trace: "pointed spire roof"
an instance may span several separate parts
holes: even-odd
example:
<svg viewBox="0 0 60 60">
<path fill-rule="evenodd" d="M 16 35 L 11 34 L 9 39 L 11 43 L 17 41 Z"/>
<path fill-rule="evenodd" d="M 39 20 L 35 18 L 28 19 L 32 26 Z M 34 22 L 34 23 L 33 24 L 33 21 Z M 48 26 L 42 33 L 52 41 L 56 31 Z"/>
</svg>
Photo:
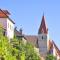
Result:
<svg viewBox="0 0 60 60">
<path fill-rule="evenodd" d="M 48 29 L 46 24 L 44 15 L 43 13 L 41 24 L 38 31 L 38 34 L 42 33 L 47 34 L 48 33 Z"/>
</svg>

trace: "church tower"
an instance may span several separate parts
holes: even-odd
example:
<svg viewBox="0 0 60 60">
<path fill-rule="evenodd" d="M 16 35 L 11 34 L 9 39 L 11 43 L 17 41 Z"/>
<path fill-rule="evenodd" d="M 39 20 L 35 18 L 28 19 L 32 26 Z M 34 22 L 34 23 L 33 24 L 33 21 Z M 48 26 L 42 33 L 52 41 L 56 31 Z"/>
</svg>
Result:
<svg viewBox="0 0 60 60">
<path fill-rule="evenodd" d="M 48 49 L 48 45 L 47 47 L 48 44 L 47 43 L 49 39 L 48 36 L 48 29 L 46 24 L 44 15 L 43 14 L 41 24 L 38 31 L 38 44 L 40 55 L 45 57 L 47 53 Z"/>
</svg>

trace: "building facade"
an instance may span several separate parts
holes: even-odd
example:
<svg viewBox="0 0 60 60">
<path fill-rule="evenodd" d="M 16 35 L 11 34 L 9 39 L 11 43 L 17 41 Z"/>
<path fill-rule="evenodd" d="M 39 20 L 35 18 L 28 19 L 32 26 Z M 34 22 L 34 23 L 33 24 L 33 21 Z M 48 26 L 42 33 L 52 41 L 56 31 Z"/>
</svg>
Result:
<svg viewBox="0 0 60 60">
<path fill-rule="evenodd" d="M 6 10 L 1 10 L 0 8 L 0 23 L 3 27 L 5 30 L 5 35 L 10 39 L 12 39 L 14 36 L 14 24 L 15 24 L 9 16 L 11 14 Z"/>
</svg>

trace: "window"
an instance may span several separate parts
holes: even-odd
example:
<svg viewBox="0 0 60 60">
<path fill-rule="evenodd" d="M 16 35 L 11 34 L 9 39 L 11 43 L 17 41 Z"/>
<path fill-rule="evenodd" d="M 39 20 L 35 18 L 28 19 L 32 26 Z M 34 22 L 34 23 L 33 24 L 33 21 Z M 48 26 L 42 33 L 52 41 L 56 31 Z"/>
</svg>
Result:
<svg viewBox="0 0 60 60">
<path fill-rule="evenodd" d="M 12 29 L 13 31 L 13 27 L 12 25 Z"/>
<path fill-rule="evenodd" d="M 42 39 L 43 41 L 43 37 L 42 35 Z"/>
<path fill-rule="evenodd" d="M 13 30 L 13 26 L 12 25 L 8 23 L 8 28 L 11 30 Z"/>
<path fill-rule="evenodd" d="M 42 41 L 43 39 L 46 40 L 47 38 L 47 36 L 42 36 Z"/>
</svg>

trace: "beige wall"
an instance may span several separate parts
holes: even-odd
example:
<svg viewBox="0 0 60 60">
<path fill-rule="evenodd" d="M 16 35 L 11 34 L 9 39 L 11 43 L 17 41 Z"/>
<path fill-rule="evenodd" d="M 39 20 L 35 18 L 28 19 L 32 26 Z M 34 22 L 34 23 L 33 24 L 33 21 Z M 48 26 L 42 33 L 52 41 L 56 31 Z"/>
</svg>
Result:
<svg viewBox="0 0 60 60">
<path fill-rule="evenodd" d="M 48 35 L 44 34 L 40 34 L 39 36 L 38 34 L 38 41 L 39 47 L 40 55 L 46 55 L 47 53 L 47 45 Z M 42 38 L 43 35 L 43 40 Z"/>
</svg>

